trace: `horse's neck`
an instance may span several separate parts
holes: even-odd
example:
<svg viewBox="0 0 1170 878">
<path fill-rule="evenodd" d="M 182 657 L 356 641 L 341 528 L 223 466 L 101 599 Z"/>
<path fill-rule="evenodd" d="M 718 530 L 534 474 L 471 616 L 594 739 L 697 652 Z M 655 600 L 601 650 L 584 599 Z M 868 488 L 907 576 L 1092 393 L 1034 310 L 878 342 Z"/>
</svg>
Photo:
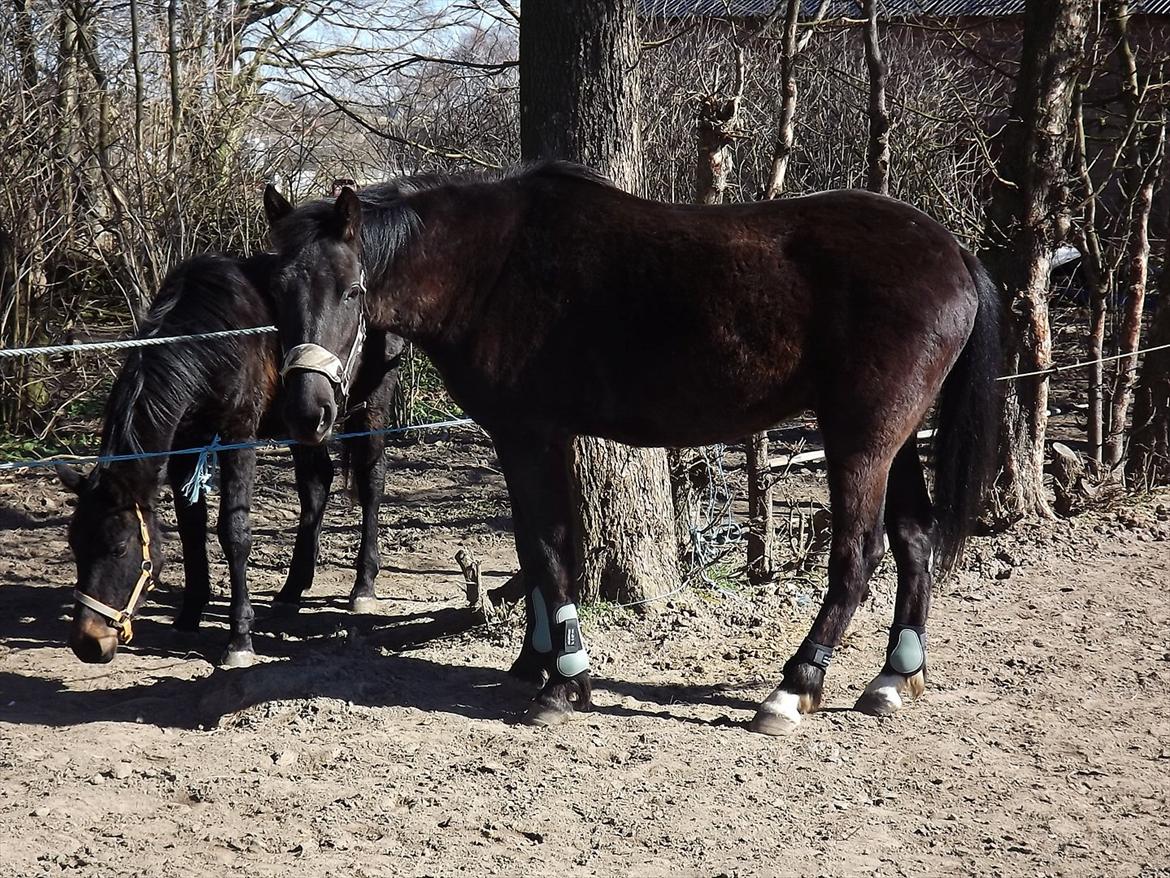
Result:
<svg viewBox="0 0 1170 878">
<path fill-rule="evenodd" d="M 515 223 L 504 192 L 484 197 L 482 190 L 473 194 L 458 188 L 425 193 L 417 199 L 422 229 L 399 259 L 393 274 L 406 280 L 382 294 L 391 303 L 384 312 L 392 331 L 418 342 L 424 347 L 459 345 L 466 333 L 473 331 L 481 297 L 492 288 L 500 264 L 507 258 Z"/>
<path fill-rule="evenodd" d="M 101 452 L 102 457 L 126 458 L 110 462 L 107 466 L 123 478 L 125 482 L 133 486 L 140 500 L 148 500 L 156 493 L 161 477 L 161 470 L 166 458 L 157 454 L 172 450 L 179 423 L 187 412 L 189 405 L 174 405 L 174 401 L 162 402 L 147 387 L 143 386 L 139 392 L 133 395 L 129 414 L 107 410 Z M 123 376 L 122 380 L 134 380 L 132 376 Z"/>
</svg>

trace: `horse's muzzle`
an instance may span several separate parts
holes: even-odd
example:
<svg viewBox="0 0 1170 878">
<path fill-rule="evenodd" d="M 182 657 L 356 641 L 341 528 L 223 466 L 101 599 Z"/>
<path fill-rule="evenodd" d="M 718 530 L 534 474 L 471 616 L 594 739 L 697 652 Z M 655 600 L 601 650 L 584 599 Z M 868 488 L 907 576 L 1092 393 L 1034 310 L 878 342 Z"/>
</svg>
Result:
<svg viewBox="0 0 1170 878">
<path fill-rule="evenodd" d="M 75 654 L 82 662 L 95 664 L 111 662 L 115 656 L 118 646 L 118 637 L 116 631 L 104 620 L 84 609 L 76 608 L 69 638 L 69 644 Z"/>
<path fill-rule="evenodd" d="M 337 415 L 337 405 L 333 385 L 326 377 L 316 372 L 297 371 L 289 374 L 285 384 L 286 397 L 284 409 L 285 420 L 291 438 L 304 444 L 313 445 L 321 444 L 333 428 Z"/>
</svg>

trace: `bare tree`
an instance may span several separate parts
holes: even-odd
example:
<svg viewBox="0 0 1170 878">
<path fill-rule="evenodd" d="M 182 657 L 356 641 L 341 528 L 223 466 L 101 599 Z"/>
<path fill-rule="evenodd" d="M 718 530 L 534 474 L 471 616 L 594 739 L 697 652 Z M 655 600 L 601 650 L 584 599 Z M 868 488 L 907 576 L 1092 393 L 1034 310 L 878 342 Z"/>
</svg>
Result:
<svg viewBox="0 0 1170 878">
<path fill-rule="evenodd" d="M 890 152 L 889 137 L 890 122 L 887 109 L 886 92 L 887 68 L 881 51 L 879 27 L 879 0 L 863 0 L 863 9 L 866 17 L 865 34 L 865 43 L 869 90 L 868 113 L 867 186 L 870 191 L 889 195 Z"/>
<path fill-rule="evenodd" d="M 1121 358 L 1117 363 L 1111 398 L 1108 428 L 1104 445 L 1104 463 L 1111 468 L 1117 468 L 1123 460 L 1129 410 L 1138 362 L 1136 352 L 1140 347 L 1150 251 L 1149 224 L 1157 178 L 1165 141 L 1165 125 L 1159 105 L 1143 100 L 1143 85 L 1129 31 L 1130 7 L 1128 0 L 1119 0 L 1108 15 L 1116 39 L 1115 50 L 1121 69 L 1121 88 L 1127 132 L 1126 141 L 1120 152 L 1128 217 L 1125 222 L 1124 262 L 1122 276 L 1125 306 L 1118 344 Z M 1153 118 L 1142 118 L 1152 110 Z"/>
</svg>

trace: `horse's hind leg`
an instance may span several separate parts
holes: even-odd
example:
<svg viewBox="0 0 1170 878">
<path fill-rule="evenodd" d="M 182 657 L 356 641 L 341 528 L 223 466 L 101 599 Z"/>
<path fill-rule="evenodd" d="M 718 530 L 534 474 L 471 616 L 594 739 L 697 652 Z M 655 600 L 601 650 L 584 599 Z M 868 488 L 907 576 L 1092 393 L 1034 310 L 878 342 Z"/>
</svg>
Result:
<svg viewBox="0 0 1170 878">
<path fill-rule="evenodd" d="M 821 699 L 824 675 L 834 650 L 839 644 L 852 617 L 866 595 L 868 582 L 884 551 L 882 512 L 887 478 L 893 451 L 872 448 L 862 451 L 836 452 L 829 431 L 824 429 L 825 436 L 833 527 L 826 597 L 807 637 L 783 668 L 783 680 L 760 707 L 751 725 L 752 730 L 768 734 L 785 734 L 795 729 L 803 715 L 818 709 Z"/>
<path fill-rule="evenodd" d="M 198 628 L 205 608 L 210 599 L 210 589 L 207 547 L 207 505 L 205 495 L 201 492 L 199 498 L 192 504 L 182 492 L 195 469 L 196 461 L 194 454 L 172 457 L 168 463 L 168 478 L 171 486 L 181 544 L 183 549 L 184 577 L 184 588 L 180 611 L 174 621 L 174 628 L 183 631 L 193 631 Z"/>
<path fill-rule="evenodd" d="M 925 634 L 932 582 L 930 567 L 933 519 L 932 508 L 915 439 L 913 435 L 897 454 L 892 466 L 888 486 L 885 517 L 887 531 L 897 566 L 898 584 L 894 615 L 885 664 L 857 702 L 856 709 L 884 716 L 901 708 L 903 696 L 918 697 L 924 690 L 926 669 Z"/>
<path fill-rule="evenodd" d="M 319 538 L 330 487 L 334 474 L 333 465 L 326 446 L 306 446 L 300 444 L 292 446 L 300 513 L 294 548 L 285 584 L 274 600 L 272 609 L 279 613 L 295 613 L 299 608 L 303 594 L 312 585 L 319 548 Z"/>
</svg>

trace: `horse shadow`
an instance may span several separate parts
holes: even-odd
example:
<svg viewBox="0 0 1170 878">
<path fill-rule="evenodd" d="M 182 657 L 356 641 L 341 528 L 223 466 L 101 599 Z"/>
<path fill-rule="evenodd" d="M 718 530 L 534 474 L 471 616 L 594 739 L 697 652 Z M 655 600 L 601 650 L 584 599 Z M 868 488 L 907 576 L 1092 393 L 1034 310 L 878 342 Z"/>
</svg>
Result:
<svg viewBox="0 0 1170 878">
<path fill-rule="evenodd" d="M 431 713 L 451 713 L 474 719 L 507 721 L 519 717 L 526 706 L 502 671 L 483 667 L 443 665 L 413 656 L 371 656 L 367 650 L 313 650 L 288 661 L 265 662 L 246 669 L 214 670 L 207 676 L 193 680 L 172 677 L 154 678 L 124 688 L 76 690 L 57 680 L 0 671 L 0 722 L 66 727 L 102 722 L 133 722 L 186 730 L 215 728 L 226 718 L 263 703 L 324 698 L 371 708 L 408 707 Z"/>
</svg>

